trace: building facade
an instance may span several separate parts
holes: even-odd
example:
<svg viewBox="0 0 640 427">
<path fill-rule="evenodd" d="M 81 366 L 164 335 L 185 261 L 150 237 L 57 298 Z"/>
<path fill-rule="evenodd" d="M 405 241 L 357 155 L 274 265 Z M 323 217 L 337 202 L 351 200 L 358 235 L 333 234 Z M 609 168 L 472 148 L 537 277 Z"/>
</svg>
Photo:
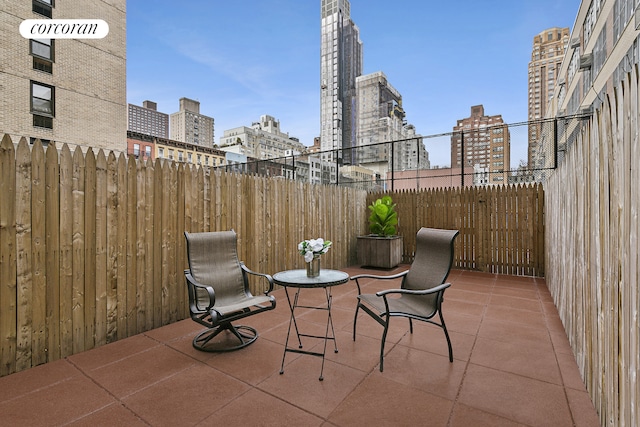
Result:
<svg viewBox="0 0 640 427">
<path fill-rule="evenodd" d="M 359 29 L 350 18 L 350 4 L 348 0 L 321 0 L 321 53 L 320 82 L 321 94 L 320 98 L 321 142 L 322 160 L 334 161 L 335 151 L 354 147 L 356 142 L 356 93 L 355 84 L 356 78 L 362 74 L 363 61 L 362 44 L 359 34 Z M 351 159 L 347 157 L 341 160 L 345 163 L 352 163 Z M 345 150 L 347 156 L 351 153 Z M 339 151 L 338 156 L 343 153 Z"/>
<path fill-rule="evenodd" d="M 530 169 L 541 167 L 535 161 L 541 148 L 543 129 L 543 124 L 542 120 L 546 115 L 548 105 L 553 96 L 556 85 L 563 82 L 560 76 L 561 64 L 566 50 L 569 44 L 569 28 L 554 27 L 541 32 L 534 37 L 531 58 L 528 67 L 528 162 Z"/>
<path fill-rule="evenodd" d="M 453 129 L 451 140 L 451 162 L 452 168 L 461 168 L 463 174 L 475 175 L 480 172 L 486 174 L 486 178 L 475 181 L 480 185 L 496 185 L 508 183 L 510 164 L 510 135 L 508 126 L 504 122 L 501 115 L 485 116 L 483 105 L 471 106 L 471 116 L 457 121 L 457 125 Z"/>
<path fill-rule="evenodd" d="M 289 136 L 289 134 L 281 131 L 280 122 L 272 116 L 268 115 L 262 115 L 259 121 L 252 123 L 251 127 L 244 126 L 226 130 L 220 140 L 220 148 L 225 151 L 232 152 L 254 158 L 259 159 L 273 159 L 302 153 L 307 149 L 297 138 Z"/>
<path fill-rule="evenodd" d="M 3 0 L 0 10 L 0 85 L 3 91 L 0 100 L 0 134 L 8 133 L 16 143 L 23 136 L 32 142 L 39 138 L 45 143 L 68 144 L 72 150 L 79 145 L 85 152 L 88 147 L 118 152 L 126 151 L 127 126 L 126 79 L 126 0 L 86 0 L 81 3 L 49 0 Z M 108 35 L 101 39 L 25 39 L 18 31 L 21 22 L 27 19 L 102 19 L 110 25 Z"/>
<path fill-rule="evenodd" d="M 127 131 L 127 154 L 132 155 L 137 159 L 152 161 L 155 157 L 156 145 L 156 137 L 146 134 L 129 131 Z"/>
<path fill-rule="evenodd" d="M 407 124 L 405 118 L 406 114 L 402 107 L 402 96 L 388 81 L 386 75 L 382 72 L 376 72 L 371 74 L 360 76 L 356 79 L 357 150 L 354 150 L 354 163 L 375 171 L 381 176 L 385 176 L 388 170 L 428 169 L 430 165 L 421 135 L 416 134 L 414 125 Z"/>
<path fill-rule="evenodd" d="M 226 165 L 226 153 L 219 149 L 192 144 L 179 141 L 142 134 L 129 131 L 127 134 L 128 154 L 133 155 L 136 159 L 145 160 L 163 159 L 200 166 L 214 167 Z"/>
<path fill-rule="evenodd" d="M 556 153 L 553 146 L 544 151 L 539 152 L 536 161 L 544 168 L 541 173 L 536 174 L 536 180 L 542 181 L 546 180 L 547 171 L 562 161 L 562 156 L 569 148 L 580 131 L 582 120 L 591 116 L 594 111 L 606 108 L 607 97 L 616 97 L 615 93 L 622 90 L 624 78 L 632 68 L 640 66 L 640 0 L 620 0 L 614 1 L 595 0 L 581 2 L 574 26 L 571 33 L 569 45 L 564 54 L 560 70 L 559 82 L 554 91 L 554 95 L 546 115 L 550 120 L 570 116 L 573 120 L 556 120 L 550 123 L 564 123 L 559 133 Z"/>
<path fill-rule="evenodd" d="M 168 114 L 157 111 L 157 103 L 147 100 L 143 102 L 143 106 L 128 104 L 127 115 L 128 131 L 169 139 L 169 116 Z"/>
<path fill-rule="evenodd" d="M 200 102 L 184 97 L 179 100 L 179 111 L 170 115 L 170 139 L 204 147 L 214 148 L 214 118 L 200 114 Z"/>
</svg>

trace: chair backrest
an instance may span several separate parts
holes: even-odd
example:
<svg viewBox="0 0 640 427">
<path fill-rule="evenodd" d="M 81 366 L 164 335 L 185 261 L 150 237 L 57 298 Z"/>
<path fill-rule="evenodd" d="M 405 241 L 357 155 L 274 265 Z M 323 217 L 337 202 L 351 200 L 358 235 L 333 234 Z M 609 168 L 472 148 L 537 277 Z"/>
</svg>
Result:
<svg viewBox="0 0 640 427">
<path fill-rule="evenodd" d="M 217 232 L 185 233 L 190 273 L 198 283 L 210 286 L 214 289 L 216 296 L 216 306 L 226 300 L 232 300 L 244 296 L 247 292 L 245 280 L 237 254 L 237 238 L 234 230 Z"/>
<path fill-rule="evenodd" d="M 414 260 L 405 279 L 404 287 L 408 289 L 428 289 L 444 283 L 449 274 L 453 261 L 454 247 L 453 243 L 455 238 L 460 232 L 457 230 L 451 230 L 427 228 L 422 227 L 418 232 L 416 238 L 416 251 Z"/>
</svg>

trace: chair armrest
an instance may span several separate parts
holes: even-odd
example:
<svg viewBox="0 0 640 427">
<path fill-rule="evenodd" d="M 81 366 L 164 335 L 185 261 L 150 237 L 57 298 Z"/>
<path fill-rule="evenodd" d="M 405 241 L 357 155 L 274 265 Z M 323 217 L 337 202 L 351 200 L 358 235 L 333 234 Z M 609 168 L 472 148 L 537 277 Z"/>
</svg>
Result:
<svg viewBox="0 0 640 427">
<path fill-rule="evenodd" d="M 204 289 L 207 293 L 209 298 L 209 304 L 206 308 L 206 311 L 210 311 L 215 304 L 215 292 L 212 287 L 207 285 L 201 284 L 195 280 L 189 270 L 184 271 L 186 279 L 190 285 L 196 288 Z M 197 312 L 201 310 L 197 305 L 197 299 L 198 301 L 197 295 L 194 294 L 194 299 L 193 303 Z"/>
<path fill-rule="evenodd" d="M 405 270 L 403 272 L 392 275 L 383 276 L 379 275 L 363 274 L 350 277 L 350 280 L 355 280 L 357 285 L 358 295 L 361 295 L 361 291 L 359 281 L 359 279 L 363 279 L 368 278 L 380 280 L 403 278 L 407 275 L 409 270 Z"/>
<path fill-rule="evenodd" d="M 363 278 L 368 278 L 384 280 L 387 279 L 394 279 L 402 277 L 406 275 L 408 275 L 407 274 L 409 270 L 408 270 L 403 271 L 403 272 L 392 275 L 384 275 L 386 276 L 377 275 L 363 274 L 350 277 L 351 280 L 356 280 Z"/>
<path fill-rule="evenodd" d="M 271 275 L 262 273 L 255 272 L 251 270 L 242 262 L 240 262 L 243 271 L 250 274 L 261 277 L 265 278 L 268 282 L 269 284 L 269 289 L 263 293 L 266 295 L 273 291 L 274 285 L 273 280 Z"/>
<path fill-rule="evenodd" d="M 400 289 L 390 289 L 378 292 L 374 295 L 379 296 L 385 296 L 389 294 L 398 294 L 421 295 L 427 295 L 437 293 L 443 291 L 447 288 L 451 286 L 451 283 L 445 283 L 429 289 L 422 290 Z"/>
</svg>

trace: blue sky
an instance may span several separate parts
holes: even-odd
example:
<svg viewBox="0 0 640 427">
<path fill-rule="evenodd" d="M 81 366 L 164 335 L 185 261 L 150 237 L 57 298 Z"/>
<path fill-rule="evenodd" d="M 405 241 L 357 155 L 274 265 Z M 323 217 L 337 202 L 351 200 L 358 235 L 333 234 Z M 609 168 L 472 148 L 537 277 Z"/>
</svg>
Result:
<svg viewBox="0 0 640 427">
<path fill-rule="evenodd" d="M 129 0 L 127 4 L 127 102 L 139 105 L 145 100 L 157 102 L 158 110 L 170 114 L 179 110 L 179 98 L 186 97 L 200 101 L 200 112 L 215 119 L 215 140 L 217 144 L 225 129 L 249 125 L 265 113 L 280 119 L 281 129 L 308 146 L 319 133 L 320 74 L 320 0 L 152 0 Z M 359 27 L 364 53 L 364 74 L 383 71 L 392 85 L 401 93 L 408 122 L 414 124 L 417 132 L 425 136 L 450 132 L 458 119 L 469 117 L 471 105 L 483 104 L 487 115 L 501 114 L 507 124 L 527 121 L 527 68 L 535 35 L 550 27 L 573 27 L 581 0 L 463 0 L 439 2 L 420 0 L 351 0 L 351 17 Z M 450 148 L 443 138 L 436 143 L 425 140 L 432 165 L 449 165 Z M 515 143 L 512 147 L 512 165 L 524 156 L 522 144 Z"/>
</svg>

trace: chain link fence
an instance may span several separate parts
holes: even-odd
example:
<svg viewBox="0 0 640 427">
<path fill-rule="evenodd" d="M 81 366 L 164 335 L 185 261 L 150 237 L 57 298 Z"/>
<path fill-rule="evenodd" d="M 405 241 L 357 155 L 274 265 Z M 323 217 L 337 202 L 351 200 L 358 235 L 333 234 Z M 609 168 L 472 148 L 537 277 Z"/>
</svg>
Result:
<svg viewBox="0 0 640 427">
<path fill-rule="evenodd" d="M 318 184 L 350 186 L 371 191 L 385 191 L 472 186 L 517 184 L 543 182 L 563 160 L 565 154 L 592 114 L 581 114 L 541 120 L 483 127 L 447 133 L 415 137 L 351 148 L 293 154 L 289 156 L 266 159 L 249 159 L 245 162 L 234 162 L 218 167 L 228 171 L 289 179 Z"/>
</svg>

